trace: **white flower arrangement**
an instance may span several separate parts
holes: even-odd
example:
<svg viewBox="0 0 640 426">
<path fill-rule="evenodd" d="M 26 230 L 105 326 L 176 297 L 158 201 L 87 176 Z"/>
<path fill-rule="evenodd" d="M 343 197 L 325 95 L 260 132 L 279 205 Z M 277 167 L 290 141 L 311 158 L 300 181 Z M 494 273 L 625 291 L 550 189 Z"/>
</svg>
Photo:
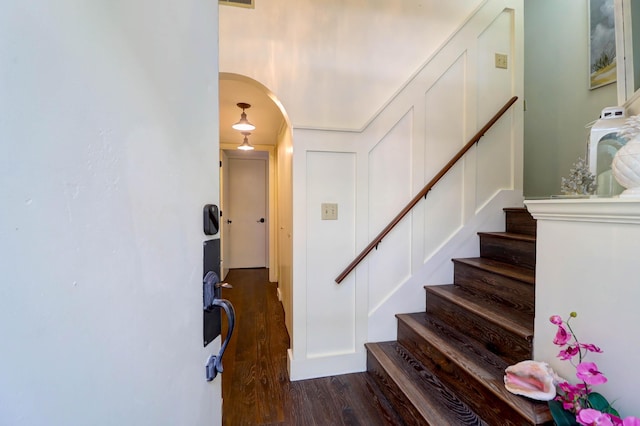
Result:
<svg viewBox="0 0 640 426">
<path fill-rule="evenodd" d="M 561 190 L 563 194 L 572 195 L 590 195 L 595 193 L 596 188 L 595 175 L 589 171 L 589 168 L 584 158 L 579 157 L 570 170 L 570 174 L 568 178 L 561 177 Z M 638 130 L 640 133 L 640 121 L 637 121 L 638 126 Z"/>
</svg>

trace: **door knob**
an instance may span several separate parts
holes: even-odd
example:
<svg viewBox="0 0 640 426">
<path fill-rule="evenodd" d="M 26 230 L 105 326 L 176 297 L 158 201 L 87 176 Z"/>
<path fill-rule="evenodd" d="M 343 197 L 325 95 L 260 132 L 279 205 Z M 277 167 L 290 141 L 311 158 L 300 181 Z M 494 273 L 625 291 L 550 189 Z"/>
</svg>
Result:
<svg viewBox="0 0 640 426">
<path fill-rule="evenodd" d="M 265 222 L 265 219 L 264 218 L 261 218 L 256 222 L 263 223 Z"/>
<path fill-rule="evenodd" d="M 228 219 L 226 221 L 227 224 L 231 224 L 232 222 L 232 220 Z"/>
</svg>

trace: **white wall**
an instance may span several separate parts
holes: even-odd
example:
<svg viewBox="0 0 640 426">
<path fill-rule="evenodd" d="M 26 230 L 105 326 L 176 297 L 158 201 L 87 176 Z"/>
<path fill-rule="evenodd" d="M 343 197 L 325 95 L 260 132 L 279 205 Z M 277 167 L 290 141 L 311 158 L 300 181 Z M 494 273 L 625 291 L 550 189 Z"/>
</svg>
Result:
<svg viewBox="0 0 640 426">
<path fill-rule="evenodd" d="M 208 384 L 204 377 L 204 364 L 213 347 L 202 349 L 202 205 L 218 201 L 217 4 L 198 0 L 158 4 L 150 0 L 85 2 L 74 0 L 49 1 L 5 3 L 0 19 L 0 201 L 0 277 L 0 335 L 3 339 L 0 372 L 0 423 L 15 425 L 140 425 L 188 425 L 221 424 L 220 379 Z"/>
<path fill-rule="evenodd" d="M 594 343 L 603 350 L 603 354 L 589 354 L 587 361 L 595 362 L 609 381 L 593 390 L 603 394 L 623 416 L 638 415 L 640 400 L 635 384 L 640 380 L 640 371 L 636 366 L 636 355 L 640 349 L 640 338 L 636 329 L 640 319 L 637 302 L 640 297 L 640 289 L 637 273 L 637 255 L 640 248 L 640 203 L 637 199 L 604 199 L 575 200 L 526 200 L 527 208 L 537 220 L 536 305 L 534 356 L 536 360 L 548 362 L 562 376 L 573 383 L 577 381 L 574 368 L 566 361 L 557 359 L 558 347 L 552 344 L 557 328 L 549 322 L 550 315 L 560 315 L 566 320 L 573 310 L 579 315 L 570 322 L 581 343 Z"/>
<path fill-rule="evenodd" d="M 283 0 L 256 1 L 255 9 L 220 6 L 220 71 L 235 73 L 251 77 L 270 89 L 282 101 L 294 128 L 307 127 L 329 129 L 362 129 L 405 83 L 483 1 L 479 0 L 428 0 L 416 2 L 403 0 L 324 0 L 321 6 L 315 0 L 298 0 L 294 3 Z"/>
<path fill-rule="evenodd" d="M 293 177 L 292 172 L 293 144 L 290 126 L 283 126 L 278 135 L 278 143 L 276 148 L 277 168 L 277 224 L 278 282 L 278 289 L 285 313 L 285 323 L 290 336 L 293 334 L 293 253 L 292 249 L 293 237 L 293 202 L 292 185 Z"/>
<path fill-rule="evenodd" d="M 589 130 L 584 127 L 598 118 L 603 107 L 617 105 L 617 85 L 613 84 L 589 91 L 589 67 L 588 50 L 589 34 L 587 1 L 570 1 L 538 0 L 525 2 L 525 95 L 526 101 L 525 124 L 525 141 L 524 192 L 526 197 L 536 197 L 560 194 L 561 177 L 568 177 L 570 169 L 577 159 L 586 155 Z"/>
<path fill-rule="evenodd" d="M 469 154 L 383 242 L 362 264 L 339 285 L 334 282 L 339 273 L 502 105 L 513 95 L 522 95 L 522 2 L 494 0 L 486 3 L 381 111 L 361 133 L 294 128 L 294 325 L 293 346 L 289 356 L 291 378 L 297 379 L 365 370 L 365 341 L 395 339 L 395 313 L 425 310 L 423 285 L 452 282 L 451 256 L 478 251 L 475 232 L 478 228 L 498 230 L 503 228 L 501 207 L 522 203 L 522 104 L 518 102 Z M 323 221 L 320 217 L 321 203 L 338 203 L 338 221 Z M 510 59 L 509 69 L 495 69 L 493 53 L 506 53 Z"/>
</svg>

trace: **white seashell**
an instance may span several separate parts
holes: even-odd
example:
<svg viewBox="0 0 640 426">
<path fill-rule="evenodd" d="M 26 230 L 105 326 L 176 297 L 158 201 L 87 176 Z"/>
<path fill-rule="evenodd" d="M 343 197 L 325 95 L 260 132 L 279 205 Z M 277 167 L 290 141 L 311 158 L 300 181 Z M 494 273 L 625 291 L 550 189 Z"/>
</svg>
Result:
<svg viewBox="0 0 640 426">
<path fill-rule="evenodd" d="M 508 367 L 505 371 L 504 381 L 506 389 L 510 392 L 519 395 L 525 396 L 535 400 L 548 401 L 553 399 L 556 395 L 556 389 L 555 385 L 562 380 L 547 363 L 529 360 L 523 361 Z"/>
</svg>

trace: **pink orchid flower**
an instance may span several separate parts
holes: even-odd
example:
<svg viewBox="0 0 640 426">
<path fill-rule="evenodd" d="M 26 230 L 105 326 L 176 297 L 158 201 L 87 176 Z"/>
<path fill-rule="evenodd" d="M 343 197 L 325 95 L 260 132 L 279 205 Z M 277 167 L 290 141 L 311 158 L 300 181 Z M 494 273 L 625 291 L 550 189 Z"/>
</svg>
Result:
<svg viewBox="0 0 640 426">
<path fill-rule="evenodd" d="M 562 360 L 568 360 L 572 358 L 579 353 L 579 348 L 576 346 L 568 346 L 565 350 L 561 350 L 558 355 L 558 357 Z"/>
<path fill-rule="evenodd" d="M 581 347 L 591 352 L 602 353 L 603 351 L 597 346 L 593 344 L 588 344 L 580 343 L 580 347 Z"/>
<path fill-rule="evenodd" d="M 597 365 L 591 362 L 581 362 L 576 368 L 576 376 L 581 380 L 588 384 L 593 385 L 597 385 L 602 384 L 607 382 L 607 378 L 599 371 Z"/>
<path fill-rule="evenodd" d="M 574 385 L 570 383 L 565 381 L 566 382 L 562 382 L 558 383 L 558 387 L 564 392 L 569 395 L 576 394 L 581 396 L 584 392 L 586 387 L 584 383 L 579 383 Z"/>
<path fill-rule="evenodd" d="M 562 318 L 558 315 L 554 315 L 550 317 L 550 322 L 555 325 L 561 325 L 563 321 L 562 322 Z"/>
<path fill-rule="evenodd" d="M 562 404 L 564 409 L 575 413 L 581 409 L 581 406 L 579 400 L 586 392 L 586 385 L 583 383 L 573 385 L 567 382 L 562 382 L 557 385 L 561 390 L 563 392 L 554 399 Z"/>
<path fill-rule="evenodd" d="M 566 322 L 558 315 L 552 315 L 549 319 L 551 323 L 557 326 L 557 331 L 553 343 L 561 348 L 557 356 L 562 360 L 569 360 L 576 370 L 576 377 L 582 382 L 574 385 L 565 381 L 557 384 L 557 393 L 553 401 L 559 402 L 564 410 L 574 414 L 577 422 L 581 425 L 586 426 L 640 426 L 640 418 L 630 416 L 623 419 L 615 415 L 590 408 L 592 404 L 589 399 L 592 386 L 606 383 L 608 379 L 599 371 L 597 365 L 592 362 L 582 362 L 589 352 L 602 353 L 601 348 L 591 343 L 581 343 L 575 335 L 569 323 L 571 319 L 577 317 L 576 312 L 571 312 Z M 579 356 L 578 365 L 574 362 L 575 356 Z"/>
<path fill-rule="evenodd" d="M 576 418 L 578 423 L 584 426 L 614 426 L 614 424 L 608 414 L 606 414 L 594 409 L 587 408 L 580 410 Z"/>
<path fill-rule="evenodd" d="M 558 330 L 555 337 L 553 341 L 554 344 L 561 346 L 565 345 L 569 340 L 571 338 L 571 334 L 561 325 L 558 325 Z"/>
</svg>

